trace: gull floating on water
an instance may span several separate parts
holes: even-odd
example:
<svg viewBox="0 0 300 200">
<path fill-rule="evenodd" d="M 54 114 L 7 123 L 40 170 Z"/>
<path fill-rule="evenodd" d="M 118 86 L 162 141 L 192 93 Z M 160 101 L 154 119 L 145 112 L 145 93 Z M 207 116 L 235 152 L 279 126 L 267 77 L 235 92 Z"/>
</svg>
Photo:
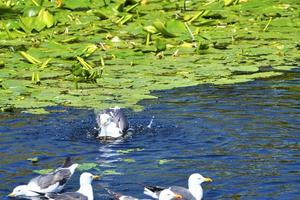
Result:
<svg viewBox="0 0 300 200">
<path fill-rule="evenodd" d="M 113 199 L 118 200 L 138 200 L 140 199 L 130 196 L 124 195 L 120 193 L 115 192 L 106 188 L 105 188 L 108 193 L 110 194 Z"/>
<path fill-rule="evenodd" d="M 182 196 L 178 194 L 175 193 L 169 189 L 165 189 L 159 193 L 158 198 L 160 200 L 169 200 L 182 199 Z M 119 193 L 114 192 L 108 189 L 106 189 L 109 194 L 114 198 L 112 199 L 119 200 L 138 200 L 140 199 L 131 196 L 123 195 Z"/>
<path fill-rule="evenodd" d="M 190 176 L 188 182 L 188 189 L 183 187 L 177 186 L 172 186 L 168 188 L 166 188 L 177 194 L 181 195 L 183 199 L 192 200 L 201 200 L 203 196 L 203 190 L 201 186 L 202 182 L 210 182 L 213 180 L 210 178 L 206 178 L 201 175 L 202 174 L 195 173 L 191 175 Z M 144 194 L 145 194 L 152 197 L 156 199 L 158 199 L 161 192 L 162 192 L 167 189 L 162 187 L 156 186 L 145 186 L 144 190 Z"/>
<path fill-rule="evenodd" d="M 40 175 L 30 180 L 27 185 L 21 185 L 14 188 L 13 192 L 8 195 L 8 196 L 12 197 L 23 196 L 32 197 L 51 192 L 60 192 L 71 177 L 73 174 L 78 165 L 79 164 L 72 164 L 71 161 L 70 157 L 67 157 L 62 167 L 57 168 L 56 170 L 50 173 L 44 175 Z"/>
<path fill-rule="evenodd" d="M 124 136 L 129 127 L 128 121 L 126 116 L 125 115 L 119 107 L 113 107 L 115 108 L 106 109 L 102 111 L 98 114 L 96 119 L 99 129 L 99 131 L 98 138 L 102 139 L 103 138 L 118 138 Z"/>
<path fill-rule="evenodd" d="M 60 193 L 47 193 L 45 196 L 50 200 L 93 200 L 94 198 L 93 193 L 93 189 L 91 184 L 93 180 L 97 179 L 100 177 L 87 172 L 85 172 L 81 174 L 80 179 L 80 187 L 78 191 L 74 192 L 67 192 L 59 194 Z"/>
</svg>

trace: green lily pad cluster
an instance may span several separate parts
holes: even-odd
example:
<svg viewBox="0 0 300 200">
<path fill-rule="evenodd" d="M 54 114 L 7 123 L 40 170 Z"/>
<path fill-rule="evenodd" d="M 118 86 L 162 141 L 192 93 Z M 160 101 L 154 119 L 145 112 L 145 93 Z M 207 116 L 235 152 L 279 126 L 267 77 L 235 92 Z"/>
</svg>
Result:
<svg viewBox="0 0 300 200">
<path fill-rule="evenodd" d="M 294 0 L 287 0 L 283 2 L 272 0 L 261 1 L 257 0 L 191 1 L 180 1 L 118 0 L 114 1 L 104 0 L 60 0 L 52 1 L 34 0 L 28 1 L 18 0 L 0 1 L 0 108 L 4 111 L 14 108 L 33 109 L 48 106 L 61 105 L 102 109 L 116 105 L 136 109 L 142 109 L 137 103 L 142 99 L 155 98 L 150 91 L 206 84 L 232 84 L 250 81 L 260 78 L 267 78 L 284 75 L 285 72 L 298 67 L 299 43 L 299 4 Z M 30 110 L 28 112 L 43 113 L 43 110 Z"/>
</svg>

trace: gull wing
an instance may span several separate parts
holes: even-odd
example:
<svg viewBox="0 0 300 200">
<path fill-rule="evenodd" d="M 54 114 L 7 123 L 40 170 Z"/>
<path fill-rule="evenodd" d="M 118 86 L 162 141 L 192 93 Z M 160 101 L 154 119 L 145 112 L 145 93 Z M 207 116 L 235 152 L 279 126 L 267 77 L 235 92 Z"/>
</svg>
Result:
<svg viewBox="0 0 300 200">
<path fill-rule="evenodd" d="M 128 121 L 127 118 L 123 112 L 119 109 L 113 109 L 113 111 L 111 113 L 113 114 L 112 118 L 113 116 L 113 122 L 116 123 L 117 127 L 120 128 L 121 132 L 123 132 L 123 133 L 127 131 L 129 127 Z"/>
<path fill-rule="evenodd" d="M 82 194 L 77 192 L 67 192 L 65 193 L 60 194 L 54 193 L 49 193 L 46 195 L 49 199 L 62 200 L 88 200 L 88 198 Z"/>
<path fill-rule="evenodd" d="M 64 169 L 62 168 L 56 171 L 45 175 L 41 175 L 30 180 L 29 184 L 34 183 L 42 189 L 45 189 L 53 185 L 58 184 L 58 186 L 62 186 L 63 185 L 68 181 L 72 174 L 71 173 L 69 169 Z"/>
<path fill-rule="evenodd" d="M 183 197 L 184 200 L 196 200 L 195 198 L 190 191 L 186 188 L 178 186 L 171 186 L 169 189 L 174 192 L 174 193 L 179 194 Z"/>
</svg>

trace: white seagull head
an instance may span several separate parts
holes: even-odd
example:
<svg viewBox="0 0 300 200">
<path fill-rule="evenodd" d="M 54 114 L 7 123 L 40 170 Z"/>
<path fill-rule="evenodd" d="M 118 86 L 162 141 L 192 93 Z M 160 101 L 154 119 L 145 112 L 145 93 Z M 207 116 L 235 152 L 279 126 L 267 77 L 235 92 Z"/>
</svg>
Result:
<svg viewBox="0 0 300 200">
<path fill-rule="evenodd" d="M 28 193 L 29 192 L 28 187 L 27 185 L 22 185 L 15 187 L 11 193 L 7 195 L 10 197 L 25 196 L 29 196 Z"/>
<path fill-rule="evenodd" d="M 212 182 L 212 179 L 207 177 L 203 177 L 202 175 L 198 173 L 193 173 L 195 174 L 190 175 L 189 180 L 189 184 L 194 185 L 200 185 L 204 182 Z"/>
<path fill-rule="evenodd" d="M 184 198 L 180 195 L 175 193 L 169 189 L 166 189 L 162 191 L 161 192 L 159 195 L 159 200 L 170 200 L 176 199 L 180 199 Z"/>
<path fill-rule="evenodd" d="M 99 176 L 91 174 L 92 173 L 85 172 L 81 174 L 80 179 L 80 185 L 89 185 L 93 182 L 92 181 L 100 178 Z"/>
</svg>

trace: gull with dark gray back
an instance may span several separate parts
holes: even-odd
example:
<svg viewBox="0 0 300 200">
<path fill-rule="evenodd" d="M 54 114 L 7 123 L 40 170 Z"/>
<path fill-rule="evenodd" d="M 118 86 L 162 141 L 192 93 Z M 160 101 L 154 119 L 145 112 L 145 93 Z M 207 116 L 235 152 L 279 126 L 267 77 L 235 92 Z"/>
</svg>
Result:
<svg viewBox="0 0 300 200">
<path fill-rule="evenodd" d="M 74 164 L 71 163 L 71 159 L 69 156 L 65 161 L 63 165 L 52 172 L 44 175 L 40 175 L 30 180 L 27 185 L 21 185 L 14 188 L 13 192 L 8 195 L 10 197 L 25 196 L 30 197 L 42 195 L 46 193 L 53 192 L 59 192 L 63 189 L 65 185 L 72 176 L 74 172 L 78 165 L 78 164 L 74 163 Z"/>
</svg>

